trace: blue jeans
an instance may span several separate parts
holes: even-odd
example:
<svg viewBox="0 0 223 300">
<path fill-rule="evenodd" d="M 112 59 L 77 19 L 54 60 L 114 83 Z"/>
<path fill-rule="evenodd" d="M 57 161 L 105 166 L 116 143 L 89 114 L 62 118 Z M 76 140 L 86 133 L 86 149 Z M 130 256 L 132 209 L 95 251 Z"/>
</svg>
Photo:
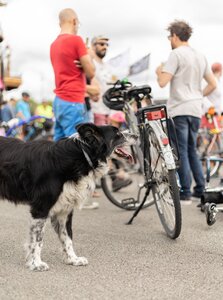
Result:
<svg viewBox="0 0 223 300">
<path fill-rule="evenodd" d="M 71 135 L 76 132 L 76 128 L 75 128 L 78 124 L 88 122 L 86 109 L 84 103 L 74 103 L 66 101 L 63 100 L 58 97 L 55 97 L 53 105 L 53 110 L 55 118 L 54 133 L 54 140 L 57 141 L 61 139 L 62 138 L 67 137 Z"/>
<path fill-rule="evenodd" d="M 197 194 L 202 194 L 204 190 L 204 186 L 205 184 L 203 172 L 201 162 L 198 157 L 196 148 L 197 136 L 198 131 L 200 124 L 200 119 L 195 117 L 189 116 L 178 116 L 173 118 L 174 123 L 176 128 L 176 133 L 179 147 L 180 159 L 180 167 L 178 173 L 180 178 L 181 190 L 181 195 L 187 196 L 191 196 L 191 188 L 192 180 L 191 171 L 192 173 L 196 184 L 193 191 Z"/>
</svg>

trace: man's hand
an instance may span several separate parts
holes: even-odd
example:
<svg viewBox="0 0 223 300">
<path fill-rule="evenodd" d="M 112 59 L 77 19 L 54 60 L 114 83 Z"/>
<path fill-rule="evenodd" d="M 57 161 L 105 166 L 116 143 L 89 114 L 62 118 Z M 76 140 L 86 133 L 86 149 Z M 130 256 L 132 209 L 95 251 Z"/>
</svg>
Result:
<svg viewBox="0 0 223 300">
<path fill-rule="evenodd" d="M 74 60 L 74 64 L 75 64 L 77 68 L 82 69 L 82 66 L 79 60 Z"/>
<path fill-rule="evenodd" d="M 161 72 L 162 74 L 163 63 L 161 65 L 157 67 L 156 72 L 156 73 L 158 76 Z"/>
<path fill-rule="evenodd" d="M 160 87 L 162 88 L 166 86 L 172 79 L 173 75 L 169 73 L 163 72 L 163 65 L 165 64 L 161 63 L 161 65 L 157 67 L 156 71 L 157 77 L 157 81 Z"/>
</svg>

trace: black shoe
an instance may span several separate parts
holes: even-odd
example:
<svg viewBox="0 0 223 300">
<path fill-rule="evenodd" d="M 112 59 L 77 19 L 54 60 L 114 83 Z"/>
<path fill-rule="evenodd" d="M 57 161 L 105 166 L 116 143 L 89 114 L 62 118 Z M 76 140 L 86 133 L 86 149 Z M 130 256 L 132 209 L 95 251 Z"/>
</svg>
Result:
<svg viewBox="0 0 223 300">
<path fill-rule="evenodd" d="M 132 180 L 128 178 L 129 179 L 125 179 L 117 178 L 112 182 L 112 191 L 115 192 L 121 189 L 122 188 L 127 186 L 131 184 L 132 182 Z"/>
<path fill-rule="evenodd" d="M 180 194 L 180 200 L 191 200 L 191 196 L 189 195 Z"/>
<path fill-rule="evenodd" d="M 204 193 L 193 192 L 192 195 L 192 197 L 197 198 L 201 198 L 203 194 Z"/>
</svg>

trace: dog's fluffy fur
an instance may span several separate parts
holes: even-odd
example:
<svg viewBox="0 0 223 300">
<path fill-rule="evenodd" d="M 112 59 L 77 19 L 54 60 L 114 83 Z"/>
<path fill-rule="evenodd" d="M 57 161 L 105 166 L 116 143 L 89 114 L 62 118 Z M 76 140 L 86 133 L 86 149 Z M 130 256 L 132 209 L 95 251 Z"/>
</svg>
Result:
<svg viewBox="0 0 223 300">
<path fill-rule="evenodd" d="M 126 143 L 133 144 L 137 138 L 133 135 L 121 133 L 118 129 L 112 126 L 96 126 L 89 123 L 78 126 L 79 138 L 67 138 L 57 142 L 43 141 L 24 142 L 16 139 L 0 137 L 0 199 L 6 199 L 16 204 L 23 203 L 29 205 L 32 218 L 32 223 L 30 229 L 30 239 L 27 248 L 26 264 L 31 270 L 42 271 L 48 270 L 48 265 L 41 260 L 41 251 L 43 240 L 44 229 L 47 218 L 50 217 L 52 225 L 58 235 L 62 245 L 65 263 L 73 265 L 86 265 L 88 262 L 85 257 L 77 257 L 73 249 L 72 240 L 72 212 L 75 205 L 81 206 L 84 202 L 92 193 L 94 189 L 94 177 L 98 174 L 102 175 L 106 173 L 107 169 L 106 159 L 113 151 L 116 147 L 124 145 Z"/>
</svg>

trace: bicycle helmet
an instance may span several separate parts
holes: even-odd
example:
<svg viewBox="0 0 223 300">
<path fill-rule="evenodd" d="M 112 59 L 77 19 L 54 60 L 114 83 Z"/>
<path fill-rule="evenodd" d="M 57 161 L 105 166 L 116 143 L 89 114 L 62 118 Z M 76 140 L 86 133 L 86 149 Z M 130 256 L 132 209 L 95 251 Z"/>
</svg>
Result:
<svg viewBox="0 0 223 300">
<path fill-rule="evenodd" d="M 118 89 L 114 89 L 116 88 L 112 87 L 105 92 L 103 96 L 103 103 L 108 107 L 113 110 L 119 110 L 119 111 L 123 109 L 124 105 L 124 97 L 123 92 L 125 91 Z"/>
</svg>

